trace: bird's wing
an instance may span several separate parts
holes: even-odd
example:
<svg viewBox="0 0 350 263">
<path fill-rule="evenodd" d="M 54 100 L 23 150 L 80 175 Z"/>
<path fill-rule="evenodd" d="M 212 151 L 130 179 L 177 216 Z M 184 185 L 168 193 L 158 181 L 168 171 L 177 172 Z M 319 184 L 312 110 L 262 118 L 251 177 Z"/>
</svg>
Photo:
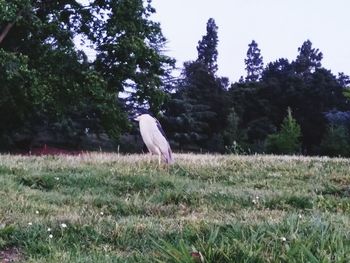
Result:
<svg viewBox="0 0 350 263">
<path fill-rule="evenodd" d="M 155 119 L 157 128 L 156 129 L 155 133 L 153 135 L 152 139 L 154 144 L 158 146 L 160 150 L 162 155 L 167 163 L 172 163 L 173 161 L 172 152 L 169 144 L 167 140 L 164 132 L 158 120 Z"/>
<path fill-rule="evenodd" d="M 157 127 L 161 133 L 164 137 L 166 139 L 167 138 L 163 129 L 162 128 L 161 124 L 160 123 L 156 118 L 155 120 Z"/>
</svg>

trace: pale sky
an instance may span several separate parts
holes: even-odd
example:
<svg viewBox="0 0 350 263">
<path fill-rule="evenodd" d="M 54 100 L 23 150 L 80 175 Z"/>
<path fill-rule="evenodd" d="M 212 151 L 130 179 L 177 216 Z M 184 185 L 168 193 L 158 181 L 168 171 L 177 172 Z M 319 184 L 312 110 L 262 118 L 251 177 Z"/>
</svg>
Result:
<svg viewBox="0 0 350 263">
<path fill-rule="evenodd" d="M 206 32 L 206 22 L 210 17 L 214 18 L 218 27 L 219 44 L 218 49 L 218 64 L 219 68 L 218 75 L 229 77 L 231 82 L 237 81 L 241 75 L 245 75 L 245 69 L 244 61 L 249 44 L 253 39 L 257 42 L 263 56 L 265 65 L 279 58 L 288 58 L 291 62 L 297 55 L 297 50 L 305 40 L 310 39 L 314 47 L 319 48 L 324 55 L 323 66 L 336 74 L 341 71 L 350 76 L 350 0 L 207 0 L 152 0 L 153 5 L 158 13 L 152 19 L 160 22 L 163 33 L 168 40 L 167 47 L 167 54 L 177 59 L 177 66 L 181 67 L 184 61 L 193 60 L 197 57 L 196 47 L 198 42 Z"/>
<path fill-rule="evenodd" d="M 163 33 L 168 40 L 166 54 L 177 60 L 177 67 L 182 67 L 184 61 L 197 59 L 196 46 L 206 32 L 206 23 L 209 18 L 214 18 L 218 27 L 219 42 L 218 47 L 218 56 L 219 76 L 229 77 L 231 82 L 237 81 L 241 75 L 245 76 L 244 61 L 249 44 L 253 39 L 258 43 L 265 65 L 280 58 L 295 59 L 297 55 L 297 50 L 305 40 L 310 39 L 314 48 L 318 48 L 324 55 L 322 63 L 325 68 L 332 70 L 334 75 L 341 71 L 350 76 L 350 0 L 152 0 L 152 6 L 156 8 L 157 13 L 152 16 L 152 20 L 160 22 Z M 77 0 L 86 3 L 90 0 Z"/>
</svg>

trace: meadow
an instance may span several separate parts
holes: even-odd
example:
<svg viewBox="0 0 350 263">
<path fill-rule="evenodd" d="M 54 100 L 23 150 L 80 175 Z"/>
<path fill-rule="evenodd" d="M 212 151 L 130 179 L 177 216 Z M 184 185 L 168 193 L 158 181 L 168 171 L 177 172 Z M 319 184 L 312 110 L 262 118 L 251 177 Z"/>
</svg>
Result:
<svg viewBox="0 0 350 263">
<path fill-rule="evenodd" d="M 350 160 L 339 158 L 258 155 L 254 156 L 176 154 L 176 164 L 169 167 L 158 167 L 156 157 L 150 163 L 147 155 L 122 155 L 103 153 L 90 153 L 76 156 L 34 156 L 0 155 L 0 262 L 110 262 L 309 262 L 350 262 Z"/>
</svg>

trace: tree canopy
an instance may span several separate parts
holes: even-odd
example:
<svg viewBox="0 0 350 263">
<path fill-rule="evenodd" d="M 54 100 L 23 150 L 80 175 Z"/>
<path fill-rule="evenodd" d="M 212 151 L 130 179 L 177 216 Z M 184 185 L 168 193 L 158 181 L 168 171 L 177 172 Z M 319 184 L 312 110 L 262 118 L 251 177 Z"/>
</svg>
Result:
<svg viewBox="0 0 350 263">
<path fill-rule="evenodd" d="M 165 95 L 161 88 L 162 83 L 174 61 L 161 52 L 166 40 L 162 34 L 159 24 L 151 21 L 149 17 L 154 11 L 149 0 L 145 6 L 143 0 L 113 1 L 94 1 L 87 6 L 83 6 L 76 1 L 42 1 L 14 0 L 16 1 L 0 1 L 0 74 L 4 84 L 1 87 L 0 120 L 7 124 L 1 126 L 1 148 L 29 148 L 36 144 L 47 142 L 75 147 L 79 147 L 86 137 L 106 135 L 110 138 L 117 140 L 120 134 L 126 131 L 128 124 L 124 110 L 124 105 L 117 95 L 131 85 L 134 93 L 132 97 L 140 103 L 145 103 L 157 111 L 163 102 Z M 91 43 L 97 52 L 97 59 L 90 62 L 85 54 L 76 48 L 74 38 L 78 36 Z M 9 117 L 9 112 L 15 113 L 15 117 Z"/>
</svg>

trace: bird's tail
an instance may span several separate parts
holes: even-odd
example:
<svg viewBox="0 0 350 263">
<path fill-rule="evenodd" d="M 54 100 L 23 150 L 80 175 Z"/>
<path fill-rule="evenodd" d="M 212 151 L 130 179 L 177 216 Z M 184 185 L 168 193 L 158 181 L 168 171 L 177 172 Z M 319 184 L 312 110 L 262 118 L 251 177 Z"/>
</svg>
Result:
<svg viewBox="0 0 350 263">
<path fill-rule="evenodd" d="M 165 160 L 167 164 L 173 164 L 174 162 L 174 160 L 171 148 L 169 147 L 167 152 L 164 156 Z"/>
</svg>

